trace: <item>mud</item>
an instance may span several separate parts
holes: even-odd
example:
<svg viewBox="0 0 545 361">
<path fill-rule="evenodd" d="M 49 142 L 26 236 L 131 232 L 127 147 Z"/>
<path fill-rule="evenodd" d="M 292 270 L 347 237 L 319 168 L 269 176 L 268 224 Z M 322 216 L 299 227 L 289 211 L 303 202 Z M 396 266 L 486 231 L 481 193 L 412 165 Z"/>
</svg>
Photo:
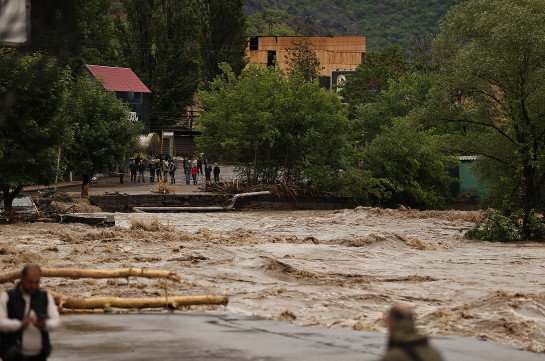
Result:
<svg viewBox="0 0 545 361">
<path fill-rule="evenodd" d="M 169 283 L 168 295 L 229 294 L 230 302 L 225 311 L 288 321 L 306 326 L 376 331 L 387 331 L 383 319 L 388 307 L 396 301 L 404 301 L 415 307 L 418 327 L 427 333 L 468 336 L 512 345 L 536 352 L 545 352 L 545 264 L 545 245 L 538 243 L 506 244 L 470 241 L 463 238 L 461 230 L 466 230 L 483 217 L 480 212 L 420 212 L 412 210 L 385 210 L 373 208 L 359 208 L 345 211 L 249 212 L 203 214 L 116 214 L 117 227 L 106 229 L 80 225 L 34 224 L 0 225 L 0 256 L 2 271 L 11 270 L 27 262 L 36 262 L 51 267 L 117 268 L 131 266 L 173 270 L 183 277 L 181 284 Z M 141 279 L 107 280 L 43 279 L 44 287 L 72 296 L 85 297 L 106 295 L 127 297 L 160 296 L 166 294 L 163 281 Z M 210 307 L 195 307 L 191 309 L 206 310 Z"/>
</svg>

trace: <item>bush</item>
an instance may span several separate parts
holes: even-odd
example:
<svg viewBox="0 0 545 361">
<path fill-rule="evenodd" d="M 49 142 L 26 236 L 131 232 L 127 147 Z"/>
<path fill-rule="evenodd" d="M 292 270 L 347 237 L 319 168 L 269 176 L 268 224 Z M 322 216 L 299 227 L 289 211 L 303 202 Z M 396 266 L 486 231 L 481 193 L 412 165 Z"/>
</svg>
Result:
<svg viewBox="0 0 545 361">
<path fill-rule="evenodd" d="M 465 233 L 465 237 L 471 239 L 495 242 L 511 242 L 515 241 L 543 239 L 545 232 L 545 226 L 542 220 L 535 216 L 534 211 L 531 211 L 528 224 L 526 228 L 526 233 L 523 232 L 523 225 L 521 220 L 524 212 L 520 210 L 514 214 L 507 216 L 498 211 L 488 211 L 487 213 L 487 220 L 483 223 L 478 222 L 472 229 Z"/>
</svg>

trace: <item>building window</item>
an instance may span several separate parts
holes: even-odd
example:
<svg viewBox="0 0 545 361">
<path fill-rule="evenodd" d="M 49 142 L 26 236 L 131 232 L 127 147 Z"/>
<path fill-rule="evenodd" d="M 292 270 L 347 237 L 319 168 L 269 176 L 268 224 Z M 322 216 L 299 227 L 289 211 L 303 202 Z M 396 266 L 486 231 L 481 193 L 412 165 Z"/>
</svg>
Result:
<svg viewBox="0 0 545 361">
<path fill-rule="evenodd" d="M 250 40 L 250 44 L 249 49 L 250 51 L 255 50 L 259 50 L 259 38 L 257 37 L 251 37 Z"/>
<path fill-rule="evenodd" d="M 267 67 L 271 66 L 275 66 L 276 58 L 276 51 L 274 50 L 269 50 L 267 56 Z"/>
</svg>

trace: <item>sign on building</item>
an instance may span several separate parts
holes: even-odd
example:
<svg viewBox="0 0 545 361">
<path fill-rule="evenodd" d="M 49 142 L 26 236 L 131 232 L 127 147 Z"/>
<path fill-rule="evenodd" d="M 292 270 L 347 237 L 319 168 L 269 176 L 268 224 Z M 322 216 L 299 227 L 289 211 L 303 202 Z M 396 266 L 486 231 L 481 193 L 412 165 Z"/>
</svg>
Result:
<svg viewBox="0 0 545 361">
<path fill-rule="evenodd" d="M 138 116 L 136 112 L 130 112 L 129 119 L 130 122 L 135 123 L 139 121 Z"/>
</svg>

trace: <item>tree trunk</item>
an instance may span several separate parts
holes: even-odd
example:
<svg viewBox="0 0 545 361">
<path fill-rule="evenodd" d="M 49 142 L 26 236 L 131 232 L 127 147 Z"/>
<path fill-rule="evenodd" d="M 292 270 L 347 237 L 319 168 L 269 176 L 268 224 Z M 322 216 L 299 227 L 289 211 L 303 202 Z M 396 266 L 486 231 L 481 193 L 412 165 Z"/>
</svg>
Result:
<svg viewBox="0 0 545 361">
<path fill-rule="evenodd" d="M 194 305 L 209 305 L 213 304 L 218 305 L 227 305 L 228 301 L 228 296 L 216 295 L 190 296 L 156 297 L 158 298 L 129 298 L 109 297 L 87 298 L 73 298 L 60 294 L 54 292 L 50 292 L 60 308 L 73 309 L 99 309 L 107 306 L 119 308 L 161 308 L 166 307 L 175 309 L 181 306 Z"/>
<path fill-rule="evenodd" d="M 523 181 L 524 187 L 525 192 L 523 202 L 523 225 L 521 233 L 521 239 L 529 239 L 532 237 L 532 233 L 530 227 L 531 222 L 530 217 L 531 213 L 535 210 L 536 198 L 536 187 L 534 183 L 535 173 L 535 167 L 531 165 L 525 165 L 523 169 Z"/>
<path fill-rule="evenodd" d="M 83 174 L 82 177 L 83 178 L 82 183 L 81 197 L 87 198 L 89 193 L 89 187 L 91 180 L 91 176 L 87 174 Z"/>
<path fill-rule="evenodd" d="M 5 184 L 2 188 L 4 207 L 5 213 L 8 217 L 14 214 L 15 212 L 13 209 L 13 201 L 18 194 L 19 194 L 23 187 L 24 186 L 17 186 L 11 193 L 10 190 L 10 186 Z"/>
<path fill-rule="evenodd" d="M 173 281 L 180 282 L 181 278 L 180 276 L 173 272 L 164 270 L 155 270 L 136 268 L 129 268 L 108 270 L 82 269 L 42 268 L 42 277 L 53 277 L 78 278 L 126 278 L 131 277 L 154 278 L 161 278 L 168 279 Z M 21 271 L 20 269 L 0 274 L 0 284 L 17 280 L 21 277 Z"/>
</svg>

